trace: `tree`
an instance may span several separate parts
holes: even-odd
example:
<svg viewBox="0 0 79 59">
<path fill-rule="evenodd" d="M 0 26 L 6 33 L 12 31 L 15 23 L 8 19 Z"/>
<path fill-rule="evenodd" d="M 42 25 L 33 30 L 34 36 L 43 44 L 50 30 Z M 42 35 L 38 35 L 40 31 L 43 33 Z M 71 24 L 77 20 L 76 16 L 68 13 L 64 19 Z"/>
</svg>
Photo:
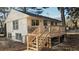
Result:
<svg viewBox="0 0 79 59">
<path fill-rule="evenodd" d="M 65 17 L 64 12 L 65 8 L 63 7 L 58 7 L 59 12 L 60 10 L 61 15 L 62 25 L 65 26 Z"/>
<path fill-rule="evenodd" d="M 0 7 L 0 13 L 1 11 L 4 15 L 4 19 L 6 19 L 6 13 L 7 13 L 9 12 L 5 10 L 8 10 L 9 7 Z"/>
<path fill-rule="evenodd" d="M 68 15 L 68 19 L 69 17 L 75 26 L 74 28 L 77 29 L 78 28 L 77 24 L 79 16 L 79 8 L 75 7 L 66 7 L 67 13 Z"/>
<path fill-rule="evenodd" d="M 7 13 L 6 9 L 9 7 L 0 7 L 0 12 L 3 13 L 4 17 L 5 20 L 6 18 L 6 11 Z M 0 27 L 1 31 L 0 32 L 3 33 L 3 22 L 2 24 L 3 20 L 2 22 L 0 18 L 1 28 Z M 3 18 L 2 17 L 2 19 L 3 19 Z"/>
</svg>

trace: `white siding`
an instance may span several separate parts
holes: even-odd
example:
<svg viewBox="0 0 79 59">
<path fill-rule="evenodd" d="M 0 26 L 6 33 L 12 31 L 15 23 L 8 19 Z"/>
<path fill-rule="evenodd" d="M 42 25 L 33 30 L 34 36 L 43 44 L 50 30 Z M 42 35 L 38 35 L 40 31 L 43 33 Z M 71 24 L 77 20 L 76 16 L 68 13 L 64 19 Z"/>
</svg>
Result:
<svg viewBox="0 0 79 59">
<path fill-rule="evenodd" d="M 7 18 L 5 22 L 8 23 L 6 22 L 10 22 L 17 19 L 21 19 L 26 17 L 30 15 L 28 15 L 23 13 L 12 9 Z"/>
<path fill-rule="evenodd" d="M 9 22 L 6 24 L 7 25 L 7 35 L 8 35 L 8 33 L 12 33 L 12 40 L 14 40 L 14 41 L 23 42 L 24 43 L 25 42 L 25 37 L 27 35 L 27 22 L 26 21 L 27 19 L 18 20 L 19 23 L 19 27 L 18 30 L 13 30 L 13 23 L 12 22 Z M 22 41 L 16 39 L 16 33 L 21 33 L 23 37 Z M 8 37 L 8 36 L 7 37 Z"/>
<path fill-rule="evenodd" d="M 10 14 L 9 14 L 8 18 L 7 18 L 5 23 L 6 23 L 7 32 L 7 36 L 8 38 L 8 33 L 12 33 L 12 40 L 20 42 L 24 42 L 23 43 L 25 42 L 25 37 L 27 34 L 27 19 L 28 15 L 25 14 L 14 10 L 11 10 Z M 19 27 L 18 30 L 13 30 L 13 22 L 14 20 L 18 20 Z M 16 33 L 21 33 L 23 37 L 22 41 L 21 41 L 17 39 L 16 38 Z"/>
</svg>

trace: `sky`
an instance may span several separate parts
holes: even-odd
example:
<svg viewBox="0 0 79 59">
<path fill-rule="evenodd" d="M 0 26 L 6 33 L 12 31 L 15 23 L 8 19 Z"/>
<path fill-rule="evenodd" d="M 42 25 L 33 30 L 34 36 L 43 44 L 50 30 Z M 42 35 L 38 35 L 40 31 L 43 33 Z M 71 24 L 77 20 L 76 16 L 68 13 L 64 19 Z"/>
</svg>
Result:
<svg viewBox="0 0 79 59">
<path fill-rule="evenodd" d="M 42 14 L 42 15 L 47 16 L 52 18 L 59 19 L 59 21 L 61 17 L 60 16 L 60 11 L 56 8 L 58 7 L 52 7 L 45 9 L 43 13 Z"/>
</svg>

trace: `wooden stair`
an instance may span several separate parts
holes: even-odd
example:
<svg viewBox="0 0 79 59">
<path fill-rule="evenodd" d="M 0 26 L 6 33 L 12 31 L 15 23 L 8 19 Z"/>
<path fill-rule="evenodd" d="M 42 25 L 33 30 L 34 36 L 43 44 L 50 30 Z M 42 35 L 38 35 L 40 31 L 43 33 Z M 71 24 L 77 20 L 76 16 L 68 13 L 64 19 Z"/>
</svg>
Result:
<svg viewBox="0 0 79 59">
<path fill-rule="evenodd" d="M 39 28 L 36 29 L 36 30 L 31 33 L 36 35 L 32 36 L 34 35 L 28 35 L 28 37 L 27 41 L 28 39 L 27 43 L 28 47 L 27 45 L 27 50 L 37 51 L 42 49 L 45 45 L 48 40 L 47 39 L 48 36 L 46 36 L 50 33 L 49 32 L 47 29 L 43 28 L 40 30 L 40 31 L 39 33 Z M 37 34 L 37 32 L 38 32 L 38 33 Z"/>
</svg>

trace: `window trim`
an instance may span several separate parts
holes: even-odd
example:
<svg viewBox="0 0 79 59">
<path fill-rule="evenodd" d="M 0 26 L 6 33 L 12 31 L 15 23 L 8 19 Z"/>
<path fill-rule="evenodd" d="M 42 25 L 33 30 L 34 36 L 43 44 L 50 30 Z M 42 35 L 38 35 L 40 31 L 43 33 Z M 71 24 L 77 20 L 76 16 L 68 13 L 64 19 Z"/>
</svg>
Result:
<svg viewBox="0 0 79 59">
<path fill-rule="evenodd" d="M 15 33 L 17 41 L 18 40 L 22 40 L 23 38 L 21 33 Z"/>
<path fill-rule="evenodd" d="M 8 33 L 8 38 L 12 38 L 12 33 Z"/>
<path fill-rule="evenodd" d="M 13 23 L 13 30 L 18 30 L 19 26 L 19 24 L 18 20 L 14 20 Z"/>
<path fill-rule="evenodd" d="M 31 22 L 31 26 L 39 26 L 39 20 L 35 19 L 32 19 Z M 33 24 L 33 22 L 34 22 L 34 23 Z"/>
<path fill-rule="evenodd" d="M 52 27 L 54 24 L 54 22 L 52 20 L 51 23 Z"/>
<path fill-rule="evenodd" d="M 43 24 L 44 26 L 48 26 L 48 21 L 47 20 L 43 20 Z"/>
</svg>

